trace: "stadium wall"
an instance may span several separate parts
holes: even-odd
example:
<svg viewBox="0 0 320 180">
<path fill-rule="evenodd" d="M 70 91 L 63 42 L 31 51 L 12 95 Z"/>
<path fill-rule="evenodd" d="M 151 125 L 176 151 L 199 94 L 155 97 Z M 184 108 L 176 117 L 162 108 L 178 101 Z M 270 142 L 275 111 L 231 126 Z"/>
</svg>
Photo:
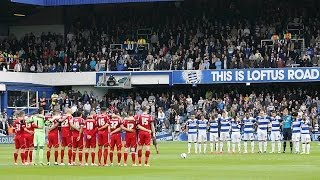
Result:
<svg viewBox="0 0 320 180">
<path fill-rule="evenodd" d="M 64 35 L 64 25 L 57 24 L 55 25 L 39 25 L 25 26 L 27 25 L 19 26 L 10 26 L 9 29 L 9 33 L 14 35 L 19 39 L 23 38 L 26 35 L 24 34 L 30 33 L 32 32 L 36 37 L 40 37 L 43 32 L 47 33 L 50 32 L 52 33 Z"/>
</svg>

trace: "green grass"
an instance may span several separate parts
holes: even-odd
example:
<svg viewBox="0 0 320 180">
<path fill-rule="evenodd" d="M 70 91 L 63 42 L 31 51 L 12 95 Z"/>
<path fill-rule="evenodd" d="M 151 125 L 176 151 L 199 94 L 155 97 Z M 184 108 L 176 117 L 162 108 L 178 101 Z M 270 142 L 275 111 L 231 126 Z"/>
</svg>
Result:
<svg viewBox="0 0 320 180">
<path fill-rule="evenodd" d="M 160 154 L 151 154 L 151 167 L 76 167 L 46 166 L 42 167 L 38 166 L 14 166 L 12 157 L 13 145 L 0 145 L 0 180 L 36 180 L 40 179 L 53 180 L 74 180 L 127 179 L 137 179 L 141 180 L 146 179 L 156 179 L 167 180 L 172 179 L 176 180 L 181 179 L 199 179 L 203 180 L 210 179 L 234 179 L 238 180 L 245 179 L 266 179 L 275 180 L 280 179 L 285 180 L 304 179 L 302 180 L 320 179 L 318 174 L 320 167 L 320 147 L 316 142 L 311 145 L 311 155 L 281 154 L 225 154 L 213 155 L 209 154 L 205 155 L 190 155 L 185 159 L 180 159 L 180 154 L 186 151 L 187 143 L 177 142 L 164 142 L 159 144 Z M 128 162 L 132 162 L 129 155 Z M 267 147 L 270 148 L 270 143 Z"/>
</svg>

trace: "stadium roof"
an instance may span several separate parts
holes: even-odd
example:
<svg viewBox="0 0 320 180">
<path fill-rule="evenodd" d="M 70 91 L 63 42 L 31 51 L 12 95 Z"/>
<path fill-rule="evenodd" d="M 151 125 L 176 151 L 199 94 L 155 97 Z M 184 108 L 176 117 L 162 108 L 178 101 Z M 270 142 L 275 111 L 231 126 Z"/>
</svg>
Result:
<svg viewBox="0 0 320 180">
<path fill-rule="evenodd" d="M 53 6 L 68 5 L 72 5 L 91 4 L 101 4 L 120 3 L 128 3 L 147 2 L 159 2 L 164 1 L 162 2 L 171 1 L 183 1 L 181 0 L 12 0 L 10 1 L 19 3 L 36 5 L 45 6 Z"/>
</svg>

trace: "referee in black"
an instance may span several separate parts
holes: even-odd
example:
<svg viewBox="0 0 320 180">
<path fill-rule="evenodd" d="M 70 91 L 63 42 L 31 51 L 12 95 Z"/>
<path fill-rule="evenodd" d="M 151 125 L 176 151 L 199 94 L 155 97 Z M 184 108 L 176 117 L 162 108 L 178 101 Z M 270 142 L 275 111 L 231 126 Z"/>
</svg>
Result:
<svg viewBox="0 0 320 180">
<path fill-rule="evenodd" d="M 292 139 L 292 126 L 293 118 L 295 118 L 297 117 L 297 113 L 293 111 L 291 115 L 288 114 L 288 110 L 286 107 L 283 112 L 283 130 L 283 141 L 284 139 L 283 146 L 283 153 L 285 153 L 286 149 L 286 145 L 287 141 L 290 141 L 290 145 L 291 153 L 292 153 L 293 146 Z"/>
</svg>

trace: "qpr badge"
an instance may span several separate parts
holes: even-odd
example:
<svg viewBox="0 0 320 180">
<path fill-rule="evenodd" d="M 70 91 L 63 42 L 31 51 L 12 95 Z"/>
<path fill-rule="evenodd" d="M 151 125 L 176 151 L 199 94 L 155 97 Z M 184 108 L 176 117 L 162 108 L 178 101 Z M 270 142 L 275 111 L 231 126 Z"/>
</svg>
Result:
<svg viewBox="0 0 320 180">
<path fill-rule="evenodd" d="M 195 70 L 191 70 L 189 71 L 182 71 L 184 72 L 182 74 L 183 78 L 187 84 L 195 84 L 193 85 L 200 83 L 201 81 L 202 74 L 201 71 Z"/>
</svg>

